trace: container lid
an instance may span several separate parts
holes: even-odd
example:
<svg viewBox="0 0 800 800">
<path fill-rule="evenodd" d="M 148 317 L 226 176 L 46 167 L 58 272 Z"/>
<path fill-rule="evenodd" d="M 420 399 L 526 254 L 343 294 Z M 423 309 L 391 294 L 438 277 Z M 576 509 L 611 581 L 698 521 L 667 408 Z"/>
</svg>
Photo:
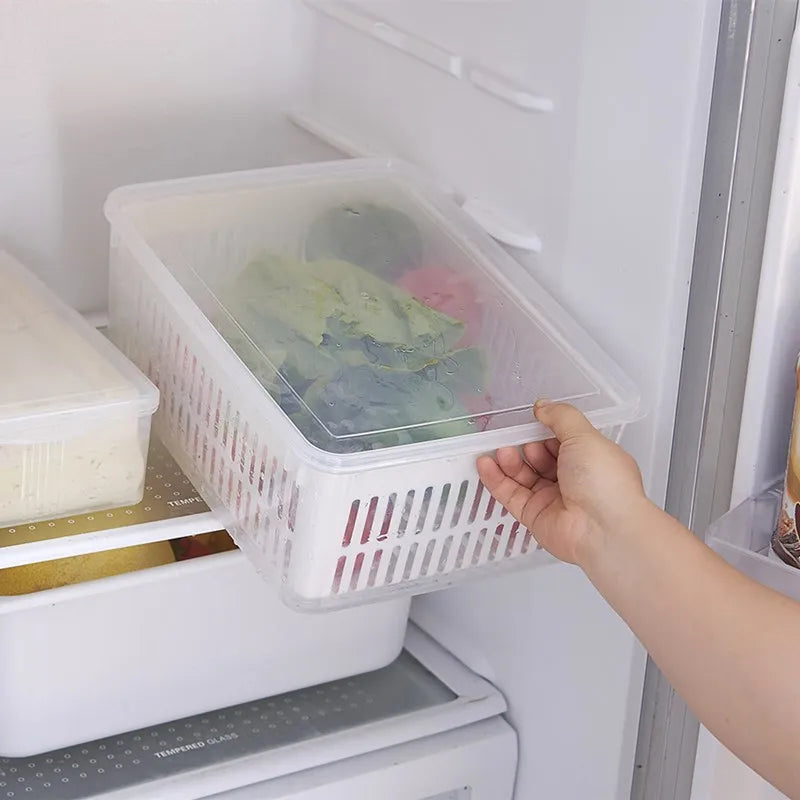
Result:
<svg viewBox="0 0 800 800">
<path fill-rule="evenodd" d="M 65 438 L 108 417 L 152 414 L 158 404 L 158 391 L 135 367 L 80 315 L 60 301 L 35 277 L 8 254 L 0 251 L 0 384 L 0 444 L 37 442 Z"/>
<path fill-rule="evenodd" d="M 113 223 L 123 224 L 118 211 L 124 207 L 126 219 L 162 261 L 310 443 L 330 452 L 347 453 L 433 440 L 531 423 L 531 407 L 537 398 L 572 401 L 602 424 L 620 424 L 636 416 L 638 393 L 616 366 L 530 276 L 454 204 L 411 168 L 397 163 L 369 159 L 257 171 L 117 190 L 105 208 Z"/>
</svg>

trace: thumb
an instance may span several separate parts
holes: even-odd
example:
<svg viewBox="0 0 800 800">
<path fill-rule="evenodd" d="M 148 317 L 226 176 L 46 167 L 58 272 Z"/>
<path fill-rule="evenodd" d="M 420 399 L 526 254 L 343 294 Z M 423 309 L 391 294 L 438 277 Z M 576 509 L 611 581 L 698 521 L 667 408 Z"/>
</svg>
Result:
<svg viewBox="0 0 800 800">
<path fill-rule="evenodd" d="M 565 403 L 552 403 L 540 400 L 534 405 L 534 413 L 537 419 L 551 429 L 558 440 L 562 442 L 579 435 L 597 431 L 594 427 L 582 413 L 572 405 Z"/>
</svg>

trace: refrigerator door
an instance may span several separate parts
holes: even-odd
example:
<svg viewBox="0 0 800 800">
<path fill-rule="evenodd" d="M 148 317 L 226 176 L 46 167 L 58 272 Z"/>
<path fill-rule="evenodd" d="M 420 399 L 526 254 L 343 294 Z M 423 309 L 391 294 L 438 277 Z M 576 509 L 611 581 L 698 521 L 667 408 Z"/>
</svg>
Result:
<svg viewBox="0 0 800 800">
<path fill-rule="evenodd" d="M 782 476 L 785 470 L 793 405 L 796 391 L 795 364 L 800 347 L 800 260 L 800 134 L 800 40 L 795 28 L 791 46 L 769 208 L 769 214 L 754 320 L 731 494 L 731 506 L 736 506 L 747 498 L 759 494 Z M 779 800 L 785 797 L 741 762 L 706 730 L 700 728 L 691 800 Z M 786 12 L 796 13 L 796 3 L 787 4 Z M 783 42 L 773 39 L 773 45 L 782 45 L 788 40 L 783 34 Z"/>
</svg>

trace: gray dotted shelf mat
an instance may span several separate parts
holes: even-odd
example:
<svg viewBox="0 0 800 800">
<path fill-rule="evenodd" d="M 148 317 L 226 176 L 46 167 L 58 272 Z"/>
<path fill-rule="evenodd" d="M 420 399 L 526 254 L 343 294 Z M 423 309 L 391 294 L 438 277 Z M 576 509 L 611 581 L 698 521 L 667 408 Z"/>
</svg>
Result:
<svg viewBox="0 0 800 800">
<path fill-rule="evenodd" d="M 454 701 L 457 696 L 405 650 L 395 662 L 381 670 L 128 733 L 28 758 L 0 758 L 0 798 L 62 800 L 89 798 L 217 764 L 298 743 Z"/>
<path fill-rule="evenodd" d="M 151 436 L 143 500 L 137 505 L 21 525 L 0 529 L 0 548 L 56 538 L 138 525 L 185 517 L 210 511 L 207 506 L 163 445 L 155 436 Z"/>
</svg>

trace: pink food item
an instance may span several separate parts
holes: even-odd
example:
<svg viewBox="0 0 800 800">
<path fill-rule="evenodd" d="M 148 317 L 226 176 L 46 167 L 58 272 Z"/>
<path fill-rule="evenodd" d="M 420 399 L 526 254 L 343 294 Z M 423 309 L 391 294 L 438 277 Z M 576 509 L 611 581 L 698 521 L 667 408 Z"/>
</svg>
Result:
<svg viewBox="0 0 800 800">
<path fill-rule="evenodd" d="M 491 420 L 492 402 L 491 397 L 485 394 L 477 395 L 468 395 L 466 394 L 458 398 L 466 410 L 473 415 L 480 415 L 474 417 L 476 428 L 479 432 L 487 429 Z"/>
<path fill-rule="evenodd" d="M 403 273 L 397 284 L 427 306 L 465 323 L 466 331 L 458 345 L 464 347 L 478 343 L 481 321 L 481 304 L 471 283 L 463 276 L 451 269 L 439 266 L 426 266 Z"/>
</svg>

